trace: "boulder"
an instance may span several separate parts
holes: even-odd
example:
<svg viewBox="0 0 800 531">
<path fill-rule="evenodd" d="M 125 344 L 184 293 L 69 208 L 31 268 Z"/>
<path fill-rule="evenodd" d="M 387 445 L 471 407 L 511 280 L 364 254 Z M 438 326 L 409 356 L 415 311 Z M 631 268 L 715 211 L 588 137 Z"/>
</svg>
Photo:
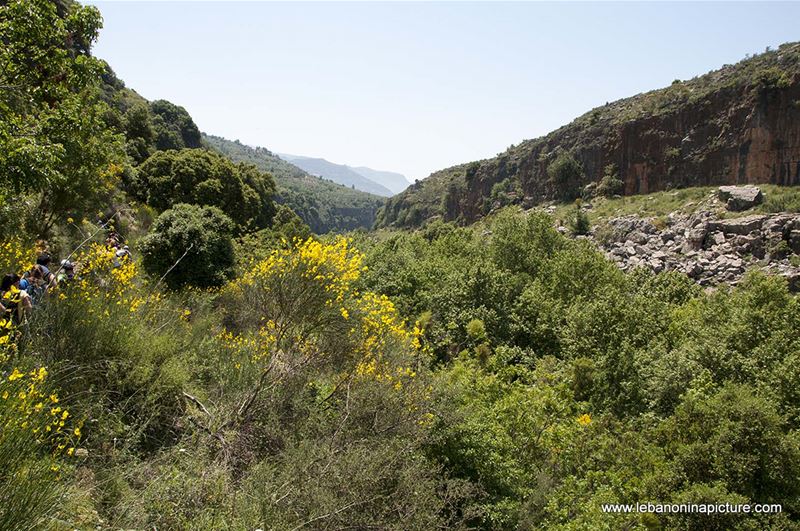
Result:
<svg viewBox="0 0 800 531">
<path fill-rule="evenodd" d="M 660 260 L 655 259 L 651 259 L 648 264 L 650 268 L 653 272 L 658 273 L 662 272 L 664 269 L 664 265 L 662 261 Z"/>
<path fill-rule="evenodd" d="M 768 273 L 785 277 L 794 291 L 800 290 L 800 267 L 791 264 L 787 257 L 793 252 L 800 254 L 800 214 L 788 214 L 749 215 L 736 219 L 719 219 L 713 212 L 699 211 L 690 215 L 672 213 L 669 217 L 671 222 L 668 228 L 658 231 L 650 220 L 627 216 L 612 219 L 608 223 L 615 237 L 604 244 L 607 255 L 623 271 L 630 271 L 638 267 L 646 267 L 655 272 L 676 271 L 684 273 L 701 285 L 708 286 L 723 283 L 735 284 L 741 281 L 744 273 L 752 267 L 760 266 Z"/>
<path fill-rule="evenodd" d="M 788 240 L 789 246 L 794 254 L 800 254 L 800 230 L 794 228 L 789 234 Z"/>
<path fill-rule="evenodd" d="M 780 274 L 787 280 L 789 290 L 793 292 L 800 292 L 800 271 L 795 270 L 793 271 L 787 271 Z"/>
<path fill-rule="evenodd" d="M 732 234 L 746 235 L 756 230 L 760 230 L 767 216 L 761 215 L 751 215 L 746 217 L 730 219 L 716 220 L 710 221 L 708 224 L 709 231 L 719 231 L 727 235 Z"/>
<path fill-rule="evenodd" d="M 764 258 L 764 249 L 763 240 L 758 233 L 752 233 L 748 235 L 738 235 L 734 237 L 732 241 L 735 252 L 742 254 L 751 254 L 759 258 Z"/>
<path fill-rule="evenodd" d="M 788 214 L 777 214 L 779 215 L 774 215 L 768 218 L 763 224 L 762 230 L 767 233 L 783 233 L 791 229 L 796 215 Z"/>
<path fill-rule="evenodd" d="M 700 226 L 687 231 L 683 248 L 685 253 L 694 250 L 700 250 L 703 246 L 704 241 L 707 233 L 705 226 Z"/>
<path fill-rule="evenodd" d="M 759 204 L 763 201 L 763 195 L 760 189 L 754 186 L 721 186 L 718 190 L 718 196 L 721 201 L 726 202 L 726 209 L 733 211 L 743 211 L 751 208 Z"/>
</svg>

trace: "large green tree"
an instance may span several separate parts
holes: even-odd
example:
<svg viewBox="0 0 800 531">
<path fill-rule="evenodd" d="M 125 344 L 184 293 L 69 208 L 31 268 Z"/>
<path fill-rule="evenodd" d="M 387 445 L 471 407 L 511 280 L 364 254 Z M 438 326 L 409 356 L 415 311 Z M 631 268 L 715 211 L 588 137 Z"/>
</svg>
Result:
<svg viewBox="0 0 800 531">
<path fill-rule="evenodd" d="M 554 160 L 547 167 L 547 171 L 549 184 L 554 190 L 557 196 L 563 200 L 571 200 L 577 198 L 580 194 L 582 182 L 584 178 L 584 171 L 580 162 L 575 159 L 571 153 L 561 150 Z"/>
<path fill-rule="evenodd" d="M 143 201 L 160 210 L 169 209 L 174 203 L 186 203 L 218 207 L 241 227 L 262 228 L 269 226 L 275 211 L 273 202 L 274 184 L 271 177 L 246 164 L 237 165 L 217 153 L 205 150 L 186 149 L 178 151 L 158 151 L 139 167 L 138 176 L 132 187 L 133 193 Z"/>
<path fill-rule="evenodd" d="M 111 132 L 104 119 L 107 107 L 99 101 L 97 89 L 103 69 L 102 62 L 90 56 L 90 49 L 103 23 L 97 9 L 73 3 L 56 3 L 46 0 L 13 0 L 0 4 L 0 161 L 0 197 L 16 196 L 21 193 L 38 194 L 34 231 L 45 235 L 62 214 L 95 206 L 97 197 L 108 192 L 121 170 L 118 164 L 120 151 L 119 137 Z"/>
<path fill-rule="evenodd" d="M 154 115 L 153 122 L 156 135 L 156 147 L 161 150 L 189 148 L 200 148 L 202 145 L 200 132 L 187 111 L 183 108 L 165 100 L 156 100 L 150 104 L 150 109 Z"/>
</svg>

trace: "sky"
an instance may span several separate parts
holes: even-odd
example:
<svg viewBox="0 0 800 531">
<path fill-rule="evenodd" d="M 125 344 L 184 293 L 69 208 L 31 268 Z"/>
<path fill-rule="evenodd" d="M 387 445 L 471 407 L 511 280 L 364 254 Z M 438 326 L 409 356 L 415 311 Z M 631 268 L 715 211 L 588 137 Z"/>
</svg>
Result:
<svg viewBox="0 0 800 531">
<path fill-rule="evenodd" d="M 166 99 L 186 108 L 202 131 L 279 152 L 326 158 L 332 162 L 400 172 L 413 181 L 452 165 L 493 156 L 521 140 L 539 137 L 604 103 L 670 84 L 675 79 L 688 79 L 788 41 L 800 40 L 800 3 L 654 3 L 544 3 L 462 3 L 160 2 L 88 1 L 100 9 L 105 23 L 93 53 L 108 61 L 125 84 L 150 100 Z"/>
</svg>

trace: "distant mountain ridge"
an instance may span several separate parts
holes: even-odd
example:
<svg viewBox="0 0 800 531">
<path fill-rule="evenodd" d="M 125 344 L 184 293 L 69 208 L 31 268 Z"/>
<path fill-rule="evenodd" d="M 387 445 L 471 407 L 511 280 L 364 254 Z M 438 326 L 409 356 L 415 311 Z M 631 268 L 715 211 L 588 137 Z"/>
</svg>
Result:
<svg viewBox="0 0 800 531">
<path fill-rule="evenodd" d="M 606 104 L 590 111 L 544 137 L 523 141 L 493 158 L 467 163 L 438 171 L 389 200 L 378 216 L 377 226 L 415 227 L 434 217 L 470 224 L 503 204 L 516 203 L 530 206 L 549 200 L 591 196 L 591 189 L 607 176 L 609 183 L 617 182 L 623 195 L 643 194 L 666 189 L 693 186 L 749 183 L 800 184 L 800 43 L 787 43 L 780 47 L 686 81 L 675 80 L 670 86 Z"/>
<path fill-rule="evenodd" d="M 347 165 L 334 163 L 322 158 L 279 153 L 279 157 L 301 168 L 311 174 L 329 179 L 340 184 L 370 193 L 386 197 L 390 197 L 402 191 L 410 184 L 404 176 L 398 173 L 376 170 L 366 167 L 352 167 Z"/>
<path fill-rule="evenodd" d="M 222 153 L 235 162 L 247 162 L 272 175 L 277 187 L 276 201 L 288 205 L 316 233 L 338 232 L 372 227 L 378 210 L 386 202 L 384 198 L 342 185 L 310 174 L 301 168 L 281 158 L 276 154 L 263 147 L 254 147 L 220 137 L 203 133 L 202 137 L 205 145 Z"/>
<path fill-rule="evenodd" d="M 359 166 L 361 167 L 349 167 L 354 171 L 375 182 L 389 189 L 394 194 L 402 192 L 411 184 L 405 175 L 399 173 L 387 171 L 377 170 L 367 167 Z"/>
</svg>

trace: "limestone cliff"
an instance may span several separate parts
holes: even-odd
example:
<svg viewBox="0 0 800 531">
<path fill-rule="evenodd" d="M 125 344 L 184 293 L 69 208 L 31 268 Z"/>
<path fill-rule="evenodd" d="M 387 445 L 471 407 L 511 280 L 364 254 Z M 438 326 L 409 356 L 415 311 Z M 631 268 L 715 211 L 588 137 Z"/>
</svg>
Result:
<svg viewBox="0 0 800 531">
<path fill-rule="evenodd" d="M 535 204 L 560 196 L 557 185 L 548 178 L 548 167 L 563 150 L 567 152 L 582 165 L 583 174 L 570 184 L 576 197 L 586 185 L 600 180 L 608 167 L 624 182 L 622 193 L 628 195 L 686 186 L 753 183 L 800 184 L 800 43 L 792 43 L 687 81 L 675 81 L 671 86 L 607 104 L 597 108 L 544 137 L 525 141 L 494 158 L 462 165 L 437 172 L 389 201 L 378 217 L 378 226 L 415 226 L 434 216 L 468 223 L 480 218 L 493 208 L 509 203 Z"/>
</svg>

